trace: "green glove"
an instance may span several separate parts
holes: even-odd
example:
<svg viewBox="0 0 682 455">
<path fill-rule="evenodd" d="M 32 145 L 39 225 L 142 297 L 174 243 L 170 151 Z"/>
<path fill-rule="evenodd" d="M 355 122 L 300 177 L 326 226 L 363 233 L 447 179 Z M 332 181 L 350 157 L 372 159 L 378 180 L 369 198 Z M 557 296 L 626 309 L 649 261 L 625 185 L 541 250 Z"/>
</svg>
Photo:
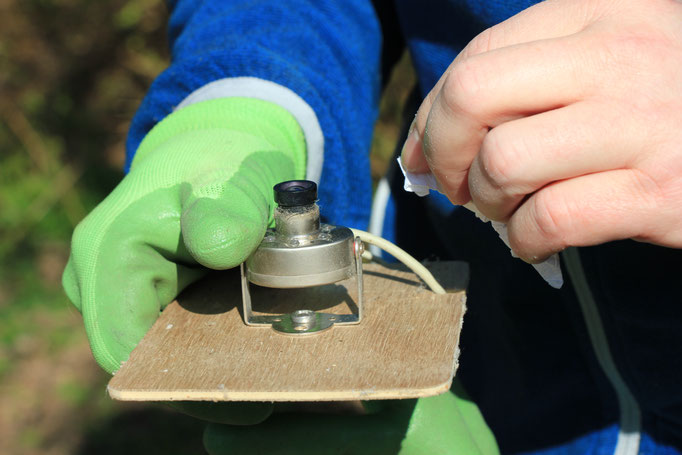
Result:
<svg viewBox="0 0 682 455">
<path fill-rule="evenodd" d="M 206 269 L 227 269 L 237 266 L 256 248 L 272 220 L 273 202 L 273 186 L 280 181 L 305 177 L 305 141 L 299 125 L 290 113 L 275 104 L 248 98 L 225 98 L 198 103 L 176 111 L 153 128 L 140 145 L 129 173 L 106 199 L 81 222 L 74 233 L 70 258 L 63 276 L 63 284 L 69 298 L 83 315 L 86 330 L 95 359 L 107 372 L 115 372 L 158 317 L 159 313 L 181 290 L 204 274 Z M 230 421 L 229 417 L 212 420 Z"/>
<path fill-rule="evenodd" d="M 113 192 L 77 227 L 72 244 L 72 252 L 62 281 L 70 299 L 82 313 L 93 353 L 98 363 L 109 372 L 116 371 L 166 306 L 182 289 L 205 273 L 205 268 L 224 269 L 239 265 L 259 243 L 272 219 L 272 186 L 280 181 L 305 177 L 305 142 L 296 120 L 287 112 L 274 104 L 251 99 L 232 98 L 202 102 L 183 109 L 162 120 L 146 137 L 137 152 L 130 172 Z M 427 399 L 388 402 L 382 411 L 366 416 L 289 416 L 283 413 L 252 429 L 210 425 L 204 439 L 211 453 L 252 453 L 263 444 L 263 453 L 338 453 L 339 443 L 354 453 L 396 453 L 401 446 L 404 453 L 450 453 L 450 447 L 465 453 L 495 453 L 495 442 L 475 406 L 450 394 Z M 272 412 L 272 403 L 175 403 L 184 412 L 212 422 L 239 424 L 260 423 Z"/>
<path fill-rule="evenodd" d="M 339 454 L 370 455 L 447 455 L 451 454 L 474 455 L 494 455 L 500 453 L 494 437 L 475 404 L 469 400 L 460 385 L 456 382 L 452 390 L 440 396 L 410 400 L 381 401 L 382 409 L 376 413 L 360 416 L 349 415 L 289 414 L 275 414 L 263 423 L 249 427 L 235 427 L 210 423 L 204 434 L 204 445 L 210 455 L 244 454 L 297 455 L 335 455 Z M 377 402 L 367 402 L 371 405 Z"/>
</svg>

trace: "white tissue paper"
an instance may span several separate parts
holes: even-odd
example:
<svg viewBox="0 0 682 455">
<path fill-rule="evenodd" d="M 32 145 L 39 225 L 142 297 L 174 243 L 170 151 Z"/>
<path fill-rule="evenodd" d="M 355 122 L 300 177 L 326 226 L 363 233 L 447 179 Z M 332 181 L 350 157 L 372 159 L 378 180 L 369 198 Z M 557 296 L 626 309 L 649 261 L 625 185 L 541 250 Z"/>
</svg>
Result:
<svg viewBox="0 0 682 455">
<path fill-rule="evenodd" d="M 398 163 L 404 176 L 404 187 L 405 191 L 412 192 L 421 197 L 428 195 L 430 190 L 438 191 L 436 180 L 432 173 L 420 174 L 415 174 L 405 171 L 402 165 L 400 158 L 398 158 Z M 563 283 L 563 278 L 558 254 L 555 254 L 550 257 L 541 263 L 532 265 L 545 281 L 551 286 L 558 289 L 562 287 Z M 473 202 L 468 202 L 464 207 L 472 211 L 478 218 L 484 222 L 489 222 L 505 244 L 510 248 L 506 224 L 501 222 L 491 221 L 479 212 Z M 512 253 L 512 256 L 518 257 Z"/>
</svg>

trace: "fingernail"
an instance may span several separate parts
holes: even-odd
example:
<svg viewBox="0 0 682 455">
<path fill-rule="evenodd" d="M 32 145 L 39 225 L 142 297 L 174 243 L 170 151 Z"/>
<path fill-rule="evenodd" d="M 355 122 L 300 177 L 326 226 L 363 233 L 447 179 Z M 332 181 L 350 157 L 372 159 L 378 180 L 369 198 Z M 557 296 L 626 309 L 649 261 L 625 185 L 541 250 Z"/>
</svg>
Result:
<svg viewBox="0 0 682 455">
<path fill-rule="evenodd" d="M 401 151 L 401 160 L 402 164 L 406 171 L 411 172 L 415 170 L 411 162 L 410 158 L 414 156 L 415 150 L 418 146 L 420 141 L 419 133 L 416 128 L 416 117 L 411 124 L 408 133 L 407 137 Z"/>
</svg>

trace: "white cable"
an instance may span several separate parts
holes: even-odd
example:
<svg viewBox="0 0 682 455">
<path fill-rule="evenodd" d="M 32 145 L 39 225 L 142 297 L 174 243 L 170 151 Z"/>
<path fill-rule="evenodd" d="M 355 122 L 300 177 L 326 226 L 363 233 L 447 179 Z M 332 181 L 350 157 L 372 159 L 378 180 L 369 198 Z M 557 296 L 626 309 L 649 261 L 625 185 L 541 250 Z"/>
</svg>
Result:
<svg viewBox="0 0 682 455">
<path fill-rule="evenodd" d="M 354 235 L 366 243 L 377 246 L 393 256 L 407 266 L 425 282 L 434 293 L 439 294 L 445 294 L 446 292 L 429 271 L 428 269 L 401 248 L 389 241 L 376 235 L 363 231 L 355 229 L 351 229 Z"/>
<path fill-rule="evenodd" d="M 370 219 L 368 229 L 369 233 L 380 236 L 383 231 L 386 214 L 386 211 L 391 192 L 389 183 L 386 177 L 383 177 L 379 182 L 373 195 Z M 369 250 L 376 257 L 381 257 L 381 250 L 376 246 L 372 245 Z"/>
</svg>

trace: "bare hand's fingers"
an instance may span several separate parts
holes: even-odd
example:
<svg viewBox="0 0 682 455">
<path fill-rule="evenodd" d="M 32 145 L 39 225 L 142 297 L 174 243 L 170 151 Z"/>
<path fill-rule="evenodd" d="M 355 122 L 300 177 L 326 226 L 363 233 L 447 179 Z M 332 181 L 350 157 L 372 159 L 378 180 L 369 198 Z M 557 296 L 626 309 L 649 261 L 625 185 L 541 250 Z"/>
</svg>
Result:
<svg viewBox="0 0 682 455">
<path fill-rule="evenodd" d="M 480 151 L 472 163 L 468 178 L 469 190 L 477 208 L 489 218 L 504 222 L 525 198 L 549 183 L 596 172 L 625 168 L 634 162 L 647 141 L 646 132 L 642 131 L 640 119 L 630 112 L 619 112 L 612 103 L 586 101 L 502 124 L 491 130 L 484 139 Z M 610 131 L 618 131 L 618 134 L 604 134 Z"/>
<path fill-rule="evenodd" d="M 591 174 L 551 184 L 534 194 L 518 208 L 507 224 L 511 246 L 515 253 L 529 262 L 539 262 L 554 253 L 562 250 L 569 246 L 588 246 L 619 239 L 632 238 L 646 239 L 645 235 L 657 231 L 657 227 L 661 222 L 663 198 L 656 183 L 641 171 L 624 169 Z"/>
<path fill-rule="evenodd" d="M 467 181 L 467 174 L 472 161 L 478 152 L 489 129 L 511 120 L 571 104 L 592 94 L 596 77 L 599 72 L 599 64 L 591 61 L 582 49 L 582 37 L 574 36 L 523 44 L 477 55 L 467 59 L 452 68 L 432 105 L 424 128 L 422 150 L 426 160 L 443 190 L 453 203 L 462 204 L 470 200 Z M 561 64 L 547 65 L 557 53 L 562 55 Z"/>
<path fill-rule="evenodd" d="M 682 223 L 678 214 L 682 203 L 682 188 L 679 181 L 680 45 L 682 38 L 678 25 L 682 12 L 679 2 L 548 0 L 481 34 L 457 57 L 420 107 L 412 134 L 404 146 L 403 160 L 410 171 L 432 170 L 442 188 L 454 204 L 466 203 L 472 195 L 484 214 L 497 219 L 509 219 L 511 242 L 518 254 L 534 261 L 570 245 L 586 245 L 630 237 L 672 247 L 682 245 Z M 602 111 L 605 104 L 613 108 L 608 112 Z"/>
<path fill-rule="evenodd" d="M 539 40 L 552 39 L 577 33 L 585 27 L 594 13 L 593 8 L 590 2 L 575 2 L 557 8 L 555 0 L 550 0 L 534 5 L 509 19 L 486 30 L 473 39 L 458 56 L 426 97 L 418 111 L 407 138 L 401 155 L 404 166 L 412 172 L 423 173 L 429 171 L 429 166 L 422 152 L 422 139 L 427 119 L 432 106 L 450 71 L 463 60 L 473 56 L 501 48 Z"/>
</svg>

